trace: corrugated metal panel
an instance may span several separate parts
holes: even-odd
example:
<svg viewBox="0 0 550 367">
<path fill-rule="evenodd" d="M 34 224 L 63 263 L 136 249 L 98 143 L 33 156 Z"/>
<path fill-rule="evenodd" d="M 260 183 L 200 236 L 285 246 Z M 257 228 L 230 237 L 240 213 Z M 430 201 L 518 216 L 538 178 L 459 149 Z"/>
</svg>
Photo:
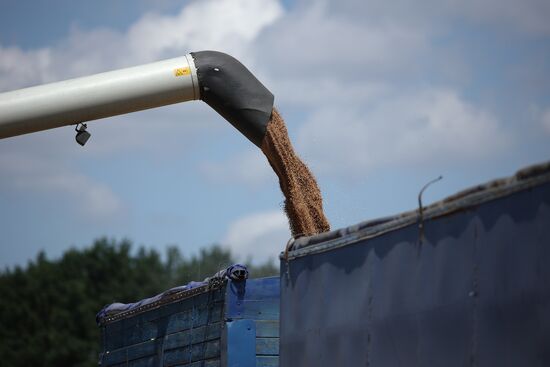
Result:
<svg viewBox="0 0 550 367">
<path fill-rule="evenodd" d="M 177 301 L 159 306 L 134 314 L 129 314 L 101 326 L 103 352 L 100 357 L 100 365 L 105 366 L 115 366 L 119 364 L 141 366 L 189 365 L 195 362 L 207 360 L 220 360 L 220 340 L 223 321 L 222 316 L 224 302 L 225 286 L 219 289 L 198 293 Z"/>
<path fill-rule="evenodd" d="M 298 249 L 289 253 L 288 261 L 281 260 L 281 366 L 292 366 L 546 366 L 550 365 L 550 223 L 550 176 L 546 168 L 491 185 L 481 186 L 430 208 L 424 220 L 423 234 L 418 228 L 418 213 L 382 221 L 371 226 L 358 226 L 340 231 L 339 235 L 324 240 L 317 238 L 304 239 Z"/>
<path fill-rule="evenodd" d="M 278 366 L 278 353 L 279 285 L 279 277 L 272 278 L 252 279 L 239 282 L 229 281 L 219 289 L 188 292 L 186 297 L 173 298 L 170 303 L 164 303 L 110 317 L 108 322 L 101 325 L 102 343 L 102 352 L 100 356 L 100 366 L 141 366 L 148 367 L 171 366 L 208 367 L 235 366 Z"/>
</svg>

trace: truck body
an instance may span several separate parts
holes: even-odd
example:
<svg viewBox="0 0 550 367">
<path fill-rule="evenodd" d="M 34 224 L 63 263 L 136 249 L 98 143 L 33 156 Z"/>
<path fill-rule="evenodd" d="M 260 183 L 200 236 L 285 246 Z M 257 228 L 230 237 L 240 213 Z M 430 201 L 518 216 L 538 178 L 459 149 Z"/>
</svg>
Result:
<svg viewBox="0 0 550 367">
<path fill-rule="evenodd" d="M 372 366 L 376 367 L 417 366 L 550 366 L 550 163 L 528 168 L 507 179 L 498 180 L 472 188 L 425 208 L 391 217 L 363 223 L 336 231 L 297 240 L 289 253 L 281 258 L 281 366 Z"/>
<path fill-rule="evenodd" d="M 251 279 L 243 283 L 229 281 L 217 289 L 200 289 L 180 295 L 178 301 L 167 301 L 148 310 L 120 314 L 102 326 L 101 366 L 238 366 L 242 367 L 349 366 L 465 366 L 550 366 L 550 176 L 550 163 L 521 170 L 513 177 L 494 181 L 468 189 L 425 208 L 363 223 L 319 235 L 297 239 L 288 253 L 281 254 L 280 278 Z"/>
<path fill-rule="evenodd" d="M 279 334 L 279 277 L 272 277 L 239 281 L 229 280 L 215 287 L 204 285 L 188 290 L 172 293 L 144 306 L 132 308 L 126 311 L 109 315 L 101 321 L 101 352 L 98 364 L 103 367 L 125 366 L 146 367 L 175 366 L 204 367 L 226 367 L 247 366 L 270 367 L 278 366 Z"/>
</svg>

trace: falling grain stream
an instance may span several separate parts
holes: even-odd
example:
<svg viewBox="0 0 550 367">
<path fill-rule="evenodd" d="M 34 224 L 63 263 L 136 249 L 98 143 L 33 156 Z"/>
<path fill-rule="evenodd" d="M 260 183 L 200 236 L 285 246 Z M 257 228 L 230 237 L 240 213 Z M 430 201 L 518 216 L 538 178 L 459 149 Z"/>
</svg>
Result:
<svg viewBox="0 0 550 367">
<path fill-rule="evenodd" d="M 269 122 L 267 126 L 267 132 L 263 140 L 261 148 L 279 179 L 280 187 L 285 197 L 284 209 L 289 221 L 290 229 L 293 237 L 307 236 L 329 231 L 330 227 L 329 223 L 323 212 L 322 196 L 315 178 L 309 169 L 295 153 L 289 138 L 285 123 L 278 111 L 274 108 Z"/>
</svg>

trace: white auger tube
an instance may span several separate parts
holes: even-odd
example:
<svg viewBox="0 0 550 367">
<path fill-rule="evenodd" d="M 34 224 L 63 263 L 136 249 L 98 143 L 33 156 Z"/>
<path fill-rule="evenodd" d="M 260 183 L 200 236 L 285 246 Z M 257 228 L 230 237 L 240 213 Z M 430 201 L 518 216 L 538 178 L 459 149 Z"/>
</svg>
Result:
<svg viewBox="0 0 550 367">
<path fill-rule="evenodd" d="M 185 56 L 124 69 L 17 90 L 0 94 L 0 139 L 9 137 L 88 121 L 201 98 L 196 69 L 192 55 Z"/>
<path fill-rule="evenodd" d="M 198 51 L 181 57 L 130 68 L 8 92 L 0 94 L 0 139 L 132 112 L 187 101 L 200 99 L 209 105 L 257 146 L 261 147 L 274 104 L 274 96 L 244 65 L 230 55 L 216 51 Z"/>
</svg>

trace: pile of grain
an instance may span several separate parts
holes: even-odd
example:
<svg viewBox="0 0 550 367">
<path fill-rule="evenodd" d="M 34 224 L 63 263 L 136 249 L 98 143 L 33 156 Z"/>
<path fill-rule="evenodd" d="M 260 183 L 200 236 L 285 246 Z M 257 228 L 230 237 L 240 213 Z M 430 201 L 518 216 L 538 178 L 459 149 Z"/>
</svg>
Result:
<svg viewBox="0 0 550 367">
<path fill-rule="evenodd" d="M 314 176 L 308 168 L 295 153 L 289 138 L 287 130 L 283 119 L 274 107 L 267 128 L 267 132 L 262 143 L 261 149 L 268 159 L 271 166 L 279 178 L 280 187 L 286 199 L 284 208 L 289 221 L 290 229 L 293 237 L 307 236 L 331 230 L 330 226 L 324 214 L 321 193 Z"/>
</svg>

